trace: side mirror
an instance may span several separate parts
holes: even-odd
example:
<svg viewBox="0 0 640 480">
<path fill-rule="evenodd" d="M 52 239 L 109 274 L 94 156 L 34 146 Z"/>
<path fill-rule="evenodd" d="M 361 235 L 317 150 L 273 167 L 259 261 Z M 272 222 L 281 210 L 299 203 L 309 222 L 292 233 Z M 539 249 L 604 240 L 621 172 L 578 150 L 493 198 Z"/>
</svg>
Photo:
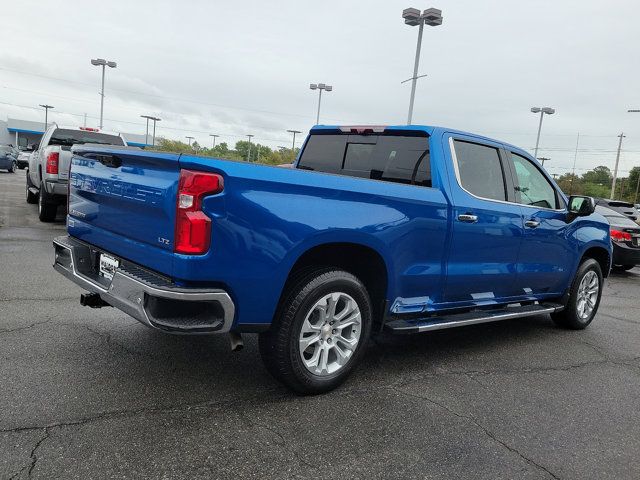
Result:
<svg viewBox="0 0 640 480">
<path fill-rule="evenodd" d="M 592 197 L 582 196 L 570 196 L 569 201 L 569 208 L 568 206 L 569 213 L 575 216 L 586 216 L 590 215 L 595 212 L 595 201 Z"/>
</svg>

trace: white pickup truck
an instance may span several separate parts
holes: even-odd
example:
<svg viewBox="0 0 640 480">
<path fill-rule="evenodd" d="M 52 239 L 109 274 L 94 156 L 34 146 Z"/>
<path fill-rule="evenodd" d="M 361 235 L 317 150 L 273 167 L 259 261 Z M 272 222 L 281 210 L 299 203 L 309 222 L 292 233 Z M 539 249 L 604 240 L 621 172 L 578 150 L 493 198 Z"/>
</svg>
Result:
<svg viewBox="0 0 640 480">
<path fill-rule="evenodd" d="M 38 203 L 38 209 L 39 219 L 44 222 L 50 222 L 55 219 L 58 205 L 66 202 L 69 167 L 71 156 L 71 147 L 76 144 L 97 144 L 126 146 L 127 144 L 123 137 L 118 133 L 101 131 L 97 128 L 81 127 L 65 127 L 52 123 L 46 130 L 36 151 L 29 158 L 29 168 L 26 178 L 26 202 L 33 204 Z"/>
</svg>

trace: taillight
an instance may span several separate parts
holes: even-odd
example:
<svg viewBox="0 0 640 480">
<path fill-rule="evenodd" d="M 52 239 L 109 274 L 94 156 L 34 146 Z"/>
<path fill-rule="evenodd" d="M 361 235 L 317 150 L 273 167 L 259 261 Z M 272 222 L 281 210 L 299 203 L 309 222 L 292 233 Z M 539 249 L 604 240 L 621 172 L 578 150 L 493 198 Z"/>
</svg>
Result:
<svg viewBox="0 0 640 480">
<path fill-rule="evenodd" d="M 46 174 L 58 174 L 59 158 L 59 152 L 51 152 L 47 155 L 46 162 Z"/>
<path fill-rule="evenodd" d="M 626 232 L 625 232 L 611 228 L 610 230 L 611 238 L 616 241 L 631 241 L 632 238 L 630 233 Z"/>
<path fill-rule="evenodd" d="M 187 170 L 181 170 L 179 179 L 176 218 L 176 224 L 174 248 L 175 253 L 192 254 L 202 254 L 208 251 L 211 239 L 211 220 L 201 209 L 203 196 L 222 192 L 224 188 L 222 176 L 217 174 Z"/>
</svg>

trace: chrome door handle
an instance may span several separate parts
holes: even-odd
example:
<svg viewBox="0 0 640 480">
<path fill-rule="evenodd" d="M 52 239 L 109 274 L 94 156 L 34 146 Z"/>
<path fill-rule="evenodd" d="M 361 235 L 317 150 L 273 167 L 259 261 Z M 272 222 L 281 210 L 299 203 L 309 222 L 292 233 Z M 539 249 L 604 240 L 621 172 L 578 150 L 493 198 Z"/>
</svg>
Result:
<svg viewBox="0 0 640 480">
<path fill-rule="evenodd" d="M 458 215 L 458 220 L 462 222 L 469 223 L 475 223 L 479 220 L 478 219 L 477 215 L 467 214 L 462 214 Z"/>
<path fill-rule="evenodd" d="M 540 224 L 540 222 L 535 220 L 528 220 L 524 223 L 526 227 L 531 228 L 535 228 L 539 226 Z"/>
</svg>

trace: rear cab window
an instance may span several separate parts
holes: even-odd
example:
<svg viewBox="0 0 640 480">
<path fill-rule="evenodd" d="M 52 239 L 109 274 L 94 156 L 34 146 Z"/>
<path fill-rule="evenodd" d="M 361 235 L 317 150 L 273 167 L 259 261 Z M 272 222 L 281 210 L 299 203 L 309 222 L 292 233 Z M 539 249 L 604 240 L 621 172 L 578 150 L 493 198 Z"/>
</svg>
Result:
<svg viewBox="0 0 640 480">
<path fill-rule="evenodd" d="M 121 146 L 125 145 L 124 140 L 119 136 L 84 130 L 64 129 L 55 129 L 48 144 L 51 145 L 59 145 L 63 147 L 70 147 L 76 144 L 84 144 L 89 143 Z"/>
<path fill-rule="evenodd" d="M 370 135 L 348 134 L 311 134 L 308 140 L 298 162 L 297 168 L 335 174 L 420 186 L 432 187 L 429 148 L 429 140 L 427 136 L 416 136 L 395 132 L 391 134 L 374 134 Z"/>
</svg>

